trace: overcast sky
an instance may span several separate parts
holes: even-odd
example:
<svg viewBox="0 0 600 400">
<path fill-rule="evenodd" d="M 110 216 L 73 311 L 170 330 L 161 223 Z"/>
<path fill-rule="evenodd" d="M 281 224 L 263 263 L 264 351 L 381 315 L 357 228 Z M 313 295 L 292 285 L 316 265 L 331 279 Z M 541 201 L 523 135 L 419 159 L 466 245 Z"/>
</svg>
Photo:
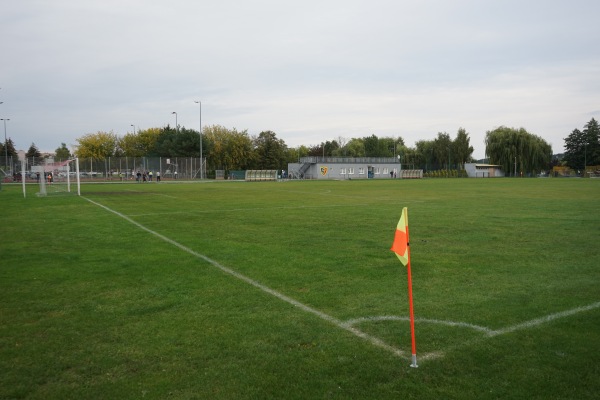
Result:
<svg viewBox="0 0 600 400">
<path fill-rule="evenodd" d="M 369 136 L 402 137 L 410 147 L 418 140 L 434 140 L 439 132 L 448 132 L 453 139 L 461 126 L 469 133 L 476 158 L 484 157 L 484 133 L 501 125 L 524 128 L 550 142 L 555 153 L 563 152 L 564 138 L 575 128 L 581 129 L 593 117 L 600 120 L 600 0 L 537 1 L 529 0 L 364 0 L 177 0 L 161 1 L 139 0 L 3 0 L 0 22 L 0 118 L 8 118 L 7 133 L 18 149 L 27 150 L 32 142 L 42 151 L 54 151 L 63 141 L 71 149 L 84 134 L 110 130 L 120 136 L 137 129 L 175 125 L 175 110 L 179 125 L 198 130 L 200 106 L 193 101 L 202 100 L 202 126 L 220 125 L 257 135 L 262 131 L 271 130 L 290 147 L 315 145 L 327 140 Z"/>
</svg>

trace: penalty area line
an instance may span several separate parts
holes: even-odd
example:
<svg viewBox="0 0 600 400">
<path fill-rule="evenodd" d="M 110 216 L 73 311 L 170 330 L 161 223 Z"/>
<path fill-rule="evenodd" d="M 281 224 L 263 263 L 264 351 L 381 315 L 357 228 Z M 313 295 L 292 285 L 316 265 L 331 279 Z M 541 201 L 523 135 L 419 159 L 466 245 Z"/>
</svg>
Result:
<svg viewBox="0 0 600 400">
<path fill-rule="evenodd" d="M 543 317 L 538 318 L 518 324 L 497 330 L 491 331 L 486 334 L 491 337 L 505 334 L 514 332 L 520 330 L 529 328 L 547 323 L 557 319 L 564 318 L 576 314 L 594 309 L 600 307 L 600 302 L 596 302 L 588 305 L 575 308 L 568 310 L 547 315 Z"/>
<path fill-rule="evenodd" d="M 306 312 L 314 315 L 341 329 L 345 330 L 377 347 L 386 350 L 394 355 L 405 359 L 410 360 L 410 355 L 404 351 L 390 345 L 378 338 L 361 331 L 336 318 L 304 304 L 262 284 L 230 268 L 226 267 L 214 260 L 187 247 L 159 233 L 148 228 L 125 215 L 102 204 L 82 196 L 83 199 L 125 220 L 146 232 L 157 237 L 165 242 L 174 246 L 185 252 L 203 260 L 222 271 L 259 289 L 264 292 L 298 308 Z M 428 355 L 424 355 L 426 359 Z"/>
</svg>

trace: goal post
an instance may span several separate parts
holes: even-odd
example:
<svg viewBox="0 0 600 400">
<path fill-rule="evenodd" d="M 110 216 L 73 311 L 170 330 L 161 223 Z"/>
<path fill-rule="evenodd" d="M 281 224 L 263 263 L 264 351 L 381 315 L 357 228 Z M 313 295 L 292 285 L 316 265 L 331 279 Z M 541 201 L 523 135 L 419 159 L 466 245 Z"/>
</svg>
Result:
<svg viewBox="0 0 600 400">
<path fill-rule="evenodd" d="M 60 162 L 47 162 L 41 165 L 32 166 L 31 171 L 32 175 L 34 174 L 39 183 L 39 189 L 38 196 L 42 196 L 66 194 L 76 194 L 80 196 L 80 183 L 79 162 L 78 158 L 75 158 Z M 75 171 L 72 171 L 71 164 L 74 163 Z"/>
</svg>

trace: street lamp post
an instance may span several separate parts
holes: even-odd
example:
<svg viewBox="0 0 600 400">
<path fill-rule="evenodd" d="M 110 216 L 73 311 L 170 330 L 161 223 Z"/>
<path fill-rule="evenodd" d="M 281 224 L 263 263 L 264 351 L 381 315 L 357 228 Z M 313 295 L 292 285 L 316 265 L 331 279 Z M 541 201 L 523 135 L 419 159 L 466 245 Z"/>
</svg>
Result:
<svg viewBox="0 0 600 400">
<path fill-rule="evenodd" d="M 129 125 L 133 127 L 133 131 L 135 137 L 136 134 L 136 128 L 134 124 Z M 126 160 L 126 168 L 128 171 L 128 166 L 127 157 Z M 131 174 L 133 177 L 133 170 L 132 168 Z M 126 174 L 126 179 L 128 178 L 127 175 L 127 171 Z"/>
<path fill-rule="evenodd" d="M 584 168 L 583 177 L 587 176 L 586 175 L 587 159 L 587 139 L 586 137 L 586 142 L 584 144 Z"/>
<path fill-rule="evenodd" d="M 203 158 L 202 151 L 203 153 L 202 142 L 202 114 L 201 101 L 193 101 L 197 104 L 199 104 L 199 125 L 200 145 L 200 175 L 201 181 L 203 178 Z"/>
<path fill-rule="evenodd" d="M 178 134 L 178 127 L 177 116 L 177 112 L 172 112 L 173 115 L 174 113 L 176 120 L 176 131 Z"/>
<path fill-rule="evenodd" d="M 8 148 L 7 143 L 6 125 L 6 121 L 9 121 L 10 119 L 3 118 L 1 119 L 4 123 L 4 130 L 5 142 L 4 146 L 5 150 L 5 173 L 6 173 L 8 168 L 7 167 L 8 158 L 7 151 Z"/>
</svg>

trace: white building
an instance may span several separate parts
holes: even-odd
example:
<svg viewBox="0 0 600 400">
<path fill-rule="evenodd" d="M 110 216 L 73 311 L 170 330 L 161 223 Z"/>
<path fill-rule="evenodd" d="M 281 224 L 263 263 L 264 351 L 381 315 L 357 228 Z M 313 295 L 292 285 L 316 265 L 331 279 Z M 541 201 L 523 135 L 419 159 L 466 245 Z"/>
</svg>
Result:
<svg viewBox="0 0 600 400">
<path fill-rule="evenodd" d="M 296 163 L 288 163 L 288 177 L 295 179 L 388 179 L 401 178 L 403 174 L 402 167 L 396 158 L 390 157 L 385 158 L 371 157 L 354 158 L 350 157 L 303 157 Z M 422 170 L 417 171 L 421 173 L 414 172 L 410 177 L 422 177 Z"/>
<path fill-rule="evenodd" d="M 468 177 L 480 178 L 483 177 L 504 177 L 505 175 L 504 171 L 502 171 L 500 165 L 486 164 L 466 163 L 464 167 Z"/>
</svg>

